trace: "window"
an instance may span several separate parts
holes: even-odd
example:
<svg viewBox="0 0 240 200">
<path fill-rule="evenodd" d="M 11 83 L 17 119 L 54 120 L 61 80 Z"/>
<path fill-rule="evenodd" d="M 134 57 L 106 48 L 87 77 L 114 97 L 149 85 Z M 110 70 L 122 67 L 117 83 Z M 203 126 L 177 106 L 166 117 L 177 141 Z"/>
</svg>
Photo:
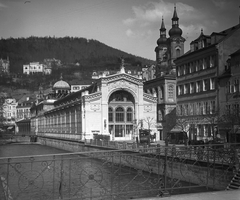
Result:
<svg viewBox="0 0 240 200">
<path fill-rule="evenodd" d="M 127 122 L 132 122 L 133 120 L 133 112 L 132 108 L 127 108 Z"/>
<path fill-rule="evenodd" d="M 162 121 L 163 119 L 162 111 L 159 109 L 158 112 L 158 121 Z"/>
<path fill-rule="evenodd" d="M 239 116 L 240 112 L 239 114 L 239 104 L 237 103 L 236 102 L 233 106 L 234 114 L 237 116 Z"/>
<path fill-rule="evenodd" d="M 231 93 L 231 82 L 229 80 L 226 87 L 227 87 L 227 93 Z"/>
<path fill-rule="evenodd" d="M 122 107 L 118 107 L 117 109 L 116 107 L 116 113 L 115 111 L 116 118 L 115 116 L 116 122 L 124 122 L 124 109 Z"/>
<path fill-rule="evenodd" d="M 184 88 L 184 94 L 187 94 L 187 85 L 185 83 Z"/>
<path fill-rule="evenodd" d="M 126 134 L 128 135 L 133 133 L 133 125 L 126 125 Z"/>
<path fill-rule="evenodd" d="M 183 75 L 187 74 L 186 73 L 186 65 L 184 65 L 183 68 Z"/>
<path fill-rule="evenodd" d="M 199 71 L 199 61 L 196 61 L 196 72 Z"/>
<path fill-rule="evenodd" d="M 215 101 L 214 100 L 210 102 L 210 109 L 209 113 L 212 114 L 216 113 L 215 112 Z"/>
<path fill-rule="evenodd" d="M 178 66 L 177 69 L 177 76 L 178 76 L 182 75 L 180 73 L 180 66 Z"/>
<path fill-rule="evenodd" d="M 181 85 L 179 85 L 178 88 L 178 95 L 181 95 Z"/>
<path fill-rule="evenodd" d="M 174 97 L 174 86 L 172 85 L 168 85 L 168 98 L 172 98 L 171 99 Z"/>
<path fill-rule="evenodd" d="M 193 68 L 191 67 L 193 67 L 191 62 L 189 65 L 189 73 L 192 73 L 193 72 Z"/>
<path fill-rule="evenodd" d="M 207 68 L 206 59 L 204 57 L 202 64 L 202 68 L 203 70 Z"/>
<path fill-rule="evenodd" d="M 197 81 L 196 84 L 196 91 L 197 93 L 200 92 L 200 81 Z"/>
<path fill-rule="evenodd" d="M 190 67 L 189 62 L 186 66 L 186 74 L 189 74 L 190 72 L 189 65 Z"/>
<path fill-rule="evenodd" d="M 204 80 L 203 81 L 203 91 L 207 91 L 209 88 L 209 81 L 210 80 L 206 79 Z"/>
<path fill-rule="evenodd" d="M 214 58 L 215 60 L 214 56 L 210 56 L 210 68 L 214 67 Z"/>
<path fill-rule="evenodd" d="M 113 109 L 110 107 L 109 106 L 108 113 L 109 111 L 108 118 L 109 122 L 113 122 Z"/>
<path fill-rule="evenodd" d="M 124 137 L 125 136 L 124 131 L 124 125 L 115 125 L 115 137 Z"/>
<path fill-rule="evenodd" d="M 193 108 L 194 104 L 190 103 L 192 104 L 189 104 L 189 115 L 193 115 Z"/>
<path fill-rule="evenodd" d="M 231 105 L 226 105 L 226 113 L 229 114 L 231 113 Z"/>
<path fill-rule="evenodd" d="M 210 90 L 214 90 L 215 88 L 215 80 L 216 79 L 212 78 L 210 80 Z"/>
<path fill-rule="evenodd" d="M 176 56 L 177 58 L 180 57 L 180 49 L 176 49 Z"/>
<path fill-rule="evenodd" d="M 194 83 L 192 83 L 194 82 L 190 83 L 190 92 L 191 94 L 194 93 Z"/>
<path fill-rule="evenodd" d="M 236 93 L 234 92 L 239 92 L 239 80 L 237 79 L 234 80 L 234 85 L 233 92 Z"/>
</svg>

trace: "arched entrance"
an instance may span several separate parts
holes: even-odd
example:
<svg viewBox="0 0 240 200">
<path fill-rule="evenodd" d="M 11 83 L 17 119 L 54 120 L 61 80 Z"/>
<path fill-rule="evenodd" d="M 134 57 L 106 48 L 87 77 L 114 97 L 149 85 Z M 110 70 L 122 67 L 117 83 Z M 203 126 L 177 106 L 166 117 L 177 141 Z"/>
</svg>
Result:
<svg viewBox="0 0 240 200">
<path fill-rule="evenodd" d="M 134 128 L 133 124 L 135 117 L 135 103 L 134 98 L 132 94 L 128 92 L 123 90 L 119 90 L 111 94 L 109 98 L 108 105 L 108 115 L 109 133 L 111 134 L 112 140 L 131 140 L 133 136 Z"/>
</svg>

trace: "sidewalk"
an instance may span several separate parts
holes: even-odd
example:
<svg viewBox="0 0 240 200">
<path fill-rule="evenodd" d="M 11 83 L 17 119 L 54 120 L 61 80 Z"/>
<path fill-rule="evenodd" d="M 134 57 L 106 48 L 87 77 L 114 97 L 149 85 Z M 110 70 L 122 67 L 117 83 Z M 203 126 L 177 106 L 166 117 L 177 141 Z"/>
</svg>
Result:
<svg viewBox="0 0 240 200">
<path fill-rule="evenodd" d="M 161 199 L 168 200 L 240 200 L 240 190 L 226 190 L 224 191 L 209 192 L 201 193 L 188 194 L 174 195 L 169 197 L 165 197 L 159 198 L 161 197 L 146 198 L 134 199 L 137 200 L 157 200 Z"/>
</svg>

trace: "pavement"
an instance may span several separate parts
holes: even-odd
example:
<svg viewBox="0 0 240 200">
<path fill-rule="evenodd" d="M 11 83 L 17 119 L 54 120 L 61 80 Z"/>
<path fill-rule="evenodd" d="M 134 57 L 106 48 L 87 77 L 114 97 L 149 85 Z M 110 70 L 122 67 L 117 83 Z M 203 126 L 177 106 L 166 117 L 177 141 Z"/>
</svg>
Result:
<svg viewBox="0 0 240 200">
<path fill-rule="evenodd" d="M 168 200 L 240 200 L 240 189 L 236 190 L 227 190 L 223 191 L 207 192 L 201 193 L 187 194 L 175 195 L 167 197 L 160 197 L 146 198 L 134 199 L 137 200 L 157 200 L 161 199 Z"/>
</svg>

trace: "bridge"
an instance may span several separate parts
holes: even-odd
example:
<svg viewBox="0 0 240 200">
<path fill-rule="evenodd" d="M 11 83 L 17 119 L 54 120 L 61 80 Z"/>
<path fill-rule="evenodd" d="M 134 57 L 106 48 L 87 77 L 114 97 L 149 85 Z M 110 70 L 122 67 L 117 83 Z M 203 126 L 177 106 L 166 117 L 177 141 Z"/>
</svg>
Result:
<svg viewBox="0 0 240 200">
<path fill-rule="evenodd" d="M 238 161 L 238 147 L 235 143 L 218 149 L 216 145 L 202 146 L 154 146 L 138 145 L 135 143 L 122 143 L 102 141 L 92 141 L 84 142 L 53 139 L 55 138 L 37 138 L 40 144 L 65 149 L 74 152 L 65 154 L 0 158 L 0 174 L 3 191 L 2 195 L 3 199 L 58 199 L 127 199 L 163 197 L 173 198 L 183 193 L 193 193 L 209 191 L 216 191 L 231 190 L 237 187 L 237 178 L 239 172 Z"/>
</svg>

